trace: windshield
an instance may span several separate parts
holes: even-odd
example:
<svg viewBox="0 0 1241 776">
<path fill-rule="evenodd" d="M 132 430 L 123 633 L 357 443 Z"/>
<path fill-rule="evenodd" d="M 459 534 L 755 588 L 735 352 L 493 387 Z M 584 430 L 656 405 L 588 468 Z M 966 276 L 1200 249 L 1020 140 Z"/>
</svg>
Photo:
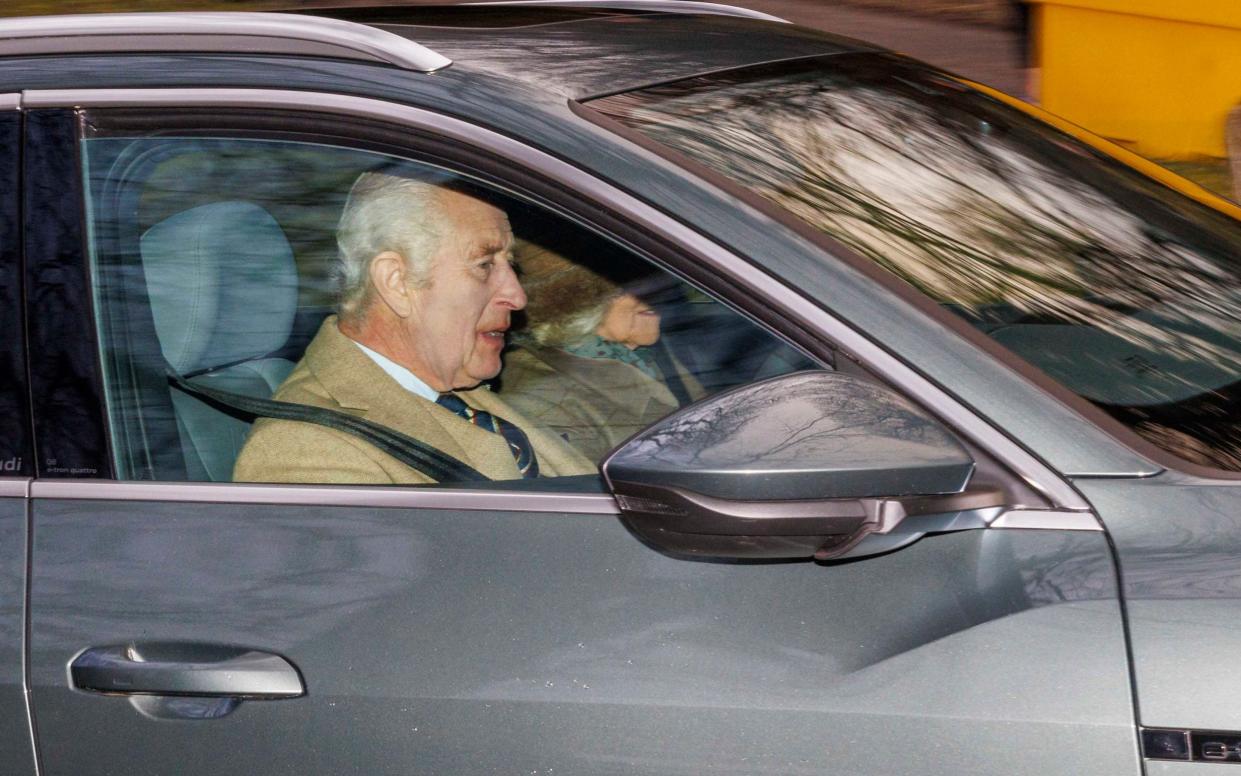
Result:
<svg viewBox="0 0 1241 776">
<path fill-rule="evenodd" d="M 1241 427 L 1235 402 L 1241 399 L 1241 223 L 1128 167 L 1065 133 L 956 80 L 893 57 L 843 54 L 701 77 L 596 100 L 590 106 L 697 160 L 761 195 L 912 284 L 1002 344 L 1168 451 L 1197 463 L 1241 471 Z"/>
</svg>

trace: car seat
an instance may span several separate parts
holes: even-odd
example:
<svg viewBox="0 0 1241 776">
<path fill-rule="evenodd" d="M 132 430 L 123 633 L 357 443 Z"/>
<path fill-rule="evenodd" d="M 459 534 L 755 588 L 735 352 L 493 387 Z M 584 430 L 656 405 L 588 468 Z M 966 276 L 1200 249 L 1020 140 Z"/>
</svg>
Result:
<svg viewBox="0 0 1241 776">
<path fill-rule="evenodd" d="M 141 238 L 141 258 L 157 336 L 164 357 L 170 368 L 190 382 L 259 398 L 269 398 L 294 367 L 290 360 L 270 356 L 287 342 L 297 308 L 298 278 L 292 250 L 281 227 L 266 210 L 250 202 L 228 201 L 199 206 L 172 216 L 151 227 Z M 230 481 L 233 465 L 251 425 L 247 419 L 173 388 L 171 394 L 188 479 L 195 481 Z"/>
</svg>

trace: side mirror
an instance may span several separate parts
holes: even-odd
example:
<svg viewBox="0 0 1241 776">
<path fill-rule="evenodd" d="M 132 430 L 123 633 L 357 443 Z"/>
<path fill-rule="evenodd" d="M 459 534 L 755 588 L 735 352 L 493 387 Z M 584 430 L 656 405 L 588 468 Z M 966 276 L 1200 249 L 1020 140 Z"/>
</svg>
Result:
<svg viewBox="0 0 1241 776">
<path fill-rule="evenodd" d="M 984 511 L 1004 506 L 999 489 L 966 490 L 975 467 L 971 455 L 937 420 L 881 385 L 842 373 L 815 371 L 791 374 L 719 394 L 672 415 L 623 444 L 600 465 L 628 527 L 649 544 L 674 554 L 716 558 L 809 559 L 823 560 L 895 549 L 930 531 L 986 526 Z"/>
</svg>

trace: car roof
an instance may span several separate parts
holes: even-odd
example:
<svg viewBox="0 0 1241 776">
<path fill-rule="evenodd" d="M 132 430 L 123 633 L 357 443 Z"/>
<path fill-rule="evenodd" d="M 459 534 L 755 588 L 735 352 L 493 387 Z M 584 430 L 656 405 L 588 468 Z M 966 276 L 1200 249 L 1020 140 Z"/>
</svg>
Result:
<svg viewBox="0 0 1241 776">
<path fill-rule="evenodd" d="M 310 13 L 367 24 L 410 39 L 447 57 L 460 67 L 496 74 L 575 99 L 585 99 L 707 73 L 780 60 L 878 49 L 860 42 L 774 20 L 732 13 L 741 9 L 710 10 L 708 4 L 686 3 L 685 13 L 664 10 L 675 4 L 631 2 L 581 4 L 559 3 L 317 9 Z"/>
<path fill-rule="evenodd" d="M 197 12 L 106 14 L 15 18 L 0 21 L 0 69 L 23 58 L 121 56 L 137 59 L 158 52 L 281 58 L 288 67 L 291 54 L 324 75 L 323 64 L 341 58 L 430 73 L 450 67 L 454 77 L 481 76 L 484 81 L 517 82 L 545 95 L 583 99 L 743 66 L 805 57 L 876 50 L 862 43 L 785 23 L 763 14 L 700 2 L 673 3 L 663 0 L 528 0 L 521 2 L 444 6 L 373 6 L 303 9 L 281 13 Z M 146 81 L 151 74 L 129 71 L 135 80 Z M 212 73 L 200 71 L 199 76 L 209 81 Z"/>
</svg>

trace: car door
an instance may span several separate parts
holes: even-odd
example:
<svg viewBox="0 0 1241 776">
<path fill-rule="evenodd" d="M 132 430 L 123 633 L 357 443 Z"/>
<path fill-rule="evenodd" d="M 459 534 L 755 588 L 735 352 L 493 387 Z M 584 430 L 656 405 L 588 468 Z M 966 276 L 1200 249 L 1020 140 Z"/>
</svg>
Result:
<svg viewBox="0 0 1241 776">
<path fill-rule="evenodd" d="M 5 333 L 0 339 L 0 430 L 0 748 L 4 753 L 4 769 L 15 774 L 35 773 L 34 751 L 25 698 L 24 656 L 25 626 L 27 493 L 33 468 L 25 355 L 23 254 L 21 221 L 21 115 L 17 109 L 17 95 L 0 95 L 0 325 Z"/>
<path fill-rule="evenodd" d="M 158 440 L 140 393 L 118 373 L 116 355 L 143 336 L 128 322 L 151 305 L 128 310 L 102 281 L 107 257 L 141 250 L 118 229 L 126 213 L 159 206 L 158 197 L 129 200 L 94 170 L 138 170 L 161 154 L 145 140 L 199 143 L 201 154 L 163 172 L 184 191 L 208 191 L 238 138 L 314 144 L 317 130 L 344 154 L 404 138 L 401 159 L 425 160 L 581 222 L 674 270 L 696 262 L 700 297 L 767 317 L 771 342 L 793 342 L 824 368 L 834 365 L 825 341 L 848 334 L 775 280 L 738 292 L 745 262 L 629 196 L 528 147 L 442 115 L 336 96 L 253 91 L 199 95 L 126 94 L 127 115 L 109 113 L 106 93 L 32 95 L 28 120 L 44 128 L 26 152 L 46 207 L 90 207 L 47 224 L 33 295 L 61 291 L 55 311 L 37 310 L 44 344 L 73 368 L 44 371 L 35 396 L 73 395 L 74 402 L 38 401 L 39 475 L 32 498 L 30 682 L 44 774 L 368 773 L 859 773 L 1134 774 L 1140 772 L 1121 608 L 1107 538 L 1086 506 L 1052 472 L 1037 465 L 1012 475 L 1011 442 L 955 427 L 982 472 L 1009 489 L 1009 510 L 976 527 L 931 535 L 896 551 L 833 564 L 705 562 L 661 552 L 631 535 L 597 482 L 551 480 L 476 489 L 223 483 L 162 478 L 160 456 L 189 456 L 189 449 L 133 444 L 134 417 Z M 963 412 L 912 375 L 898 390 L 944 417 Z M 301 148 L 282 145 L 276 169 L 296 170 Z M 65 284 L 53 268 L 77 273 L 91 284 Z M 281 185 L 281 179 L 255 174 L 252 189 Z M 208 121 L 202 108 L 247 110 Z M 112 276 L 146 289 L 133 271 Z M 337 196 L 333 183 L 305 195 Z M 389 129 L 362 130 L 361 115 Z M 177 107 L 199 110 L 177 125 Z"/>
</svg>

